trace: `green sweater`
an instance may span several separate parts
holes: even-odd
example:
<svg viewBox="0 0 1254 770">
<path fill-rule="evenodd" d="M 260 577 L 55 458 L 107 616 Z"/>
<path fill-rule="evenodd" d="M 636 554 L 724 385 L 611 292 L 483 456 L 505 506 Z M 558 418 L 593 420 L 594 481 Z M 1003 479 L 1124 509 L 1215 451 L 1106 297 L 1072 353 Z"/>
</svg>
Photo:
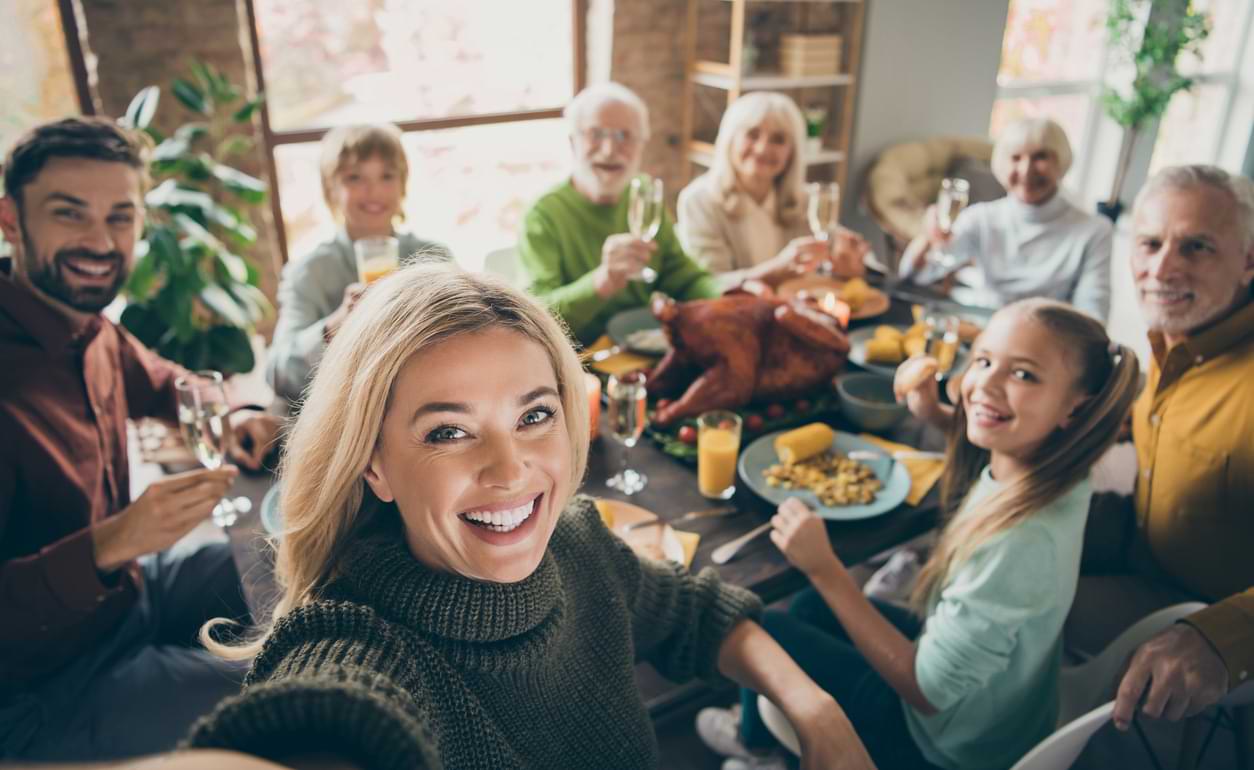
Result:
<svg viewBox="0 0 1254 770">
<path fill-rule="evenodd" d="M 610 318 L 620 311 L 647 305 L 653 291 L 660 291 L 678 300 L 702 299 L 718 296 L 721 292 L 714 278 L 685 254 L 676 236 L 669 214 L 665 213 L 655 241 L 658 247 L 650 264 L 660 276 L 655 285 L 633 280 L 615 295 L 603 300 L 596 294 L 592 273 L 601 263 L 602 245 L 610 235 L 629 232 L 627 213 L 629 192 L 625 191 L 615 205 L 594 204 L 581 194 L 567 181 L 549 191 L 534 204 L 525 216 L 518 246 L 520 260 L 529 277 L 531 293 L 545 301 L 565 320 L 574 335 L 584 344 L 590 344 L 602 335 Z"/>
<path fill-rule="evenodd" d="M 919 688 L 938 712 L 926 717 L 903 702 L 910 732 L 929 762 L 945 769 L 988 770 L 1012 766 L 1033 746 L 1054 731 L 1058 710 L 1058 681 L 1061 662 L 1061 632 L 1076 591 L 1083 537 L 1092 492 L 1087 478 L 1042 509 L 983 544 L 947 577 L 938 598 L 933 601 L 916 651 L 915 670 Z M 956 517 L 963 518 L 978 501 L 1000 489 L 987 466 Z"/>
<path fill-rule="evenodd" d="M 427 569 L 412 557 L 400 536 L 367 539 L 349 554 L 347 573 L 326 591 L 322 599 L 283 616 L 254 663 L 241 694 L 225 701 L 192 728 L 191 747 L 232 749 L 276 760 L 298 753 L 325 751 L 369 768 L 545 768 L 655 768 L 659 753 L 651 722 L 634 682 L 633 665 L 645 659 L 674 681 L 715 676 L 718 648 L 734 623 L 761 610 L 753 594 L 721 583 L 711 569 L 694 577 L 676 566 L 640 559 L 605 528 L 590 499 L 579 496 L 562 515 L 542 563 L 531 576 L 515 584 L 485 583 Z"/>
</svg>

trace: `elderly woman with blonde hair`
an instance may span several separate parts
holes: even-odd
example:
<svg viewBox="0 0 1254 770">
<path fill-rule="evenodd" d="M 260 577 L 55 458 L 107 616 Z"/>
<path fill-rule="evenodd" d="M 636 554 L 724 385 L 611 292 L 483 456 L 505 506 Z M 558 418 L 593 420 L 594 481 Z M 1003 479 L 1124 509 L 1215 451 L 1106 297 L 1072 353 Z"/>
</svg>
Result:
<svg viewBox="0 0 1254 770">
<path fill-rule="evenodd" d="M 227 658 L 255 658 L 241 695 L 227 700 L 192 730 L 190 747 L 234 750 L 297 766 L 395 768 L 655 768 L 660 760 L 651 722 L 633 678 L 634 664 L 647 660 L 674 681 L 724 675 L 773 697 L 799 728 L 807 769 L 872 766 L 842 711 L 755 622 L 761 603 L 749 592 L 722 583 L 711 569 L 694 576 L 676 566 L 639 557 L 605 527 L 591 499 L 574 494 L 585 472 L 590 427 L 581 366 L 561 324 L 537 301 L 491 277 L 438 266 L 412 266 L 373 284 L 328 348 L 291 434 L 281 468 L 283 528 L 274 569 L 281 592 L 270 626 L 244 643 L 215 642 L 212 623 L 201 634 L 208 648 Z"/>
<path fill-rule="evenodd" d="M 939 228 L 935 206 L 929 207 L 924 219 L 924 235 L 917 238 L 905 250 L 899 275 L 916 283 L 935 283 L 957 271 L 958 280 L 968 285 L 954 292 L 954 298 L 996 308 L 1026 297 L 1048 297 L 1070 303 L 1105 324 L 1110 311 L 1110 258 L 1111 224 L 1104 219 L 1081 211 L 1063 197 L 1059 186 L 1071 165 L 1071 144 L 1061 126 L 1047 118 L 1027 118 L 1007 125 L 993 146 L 993 174 L 1006 190 L 1008 196 L 964 209 L 948 233 Z"/>
<path fill-rule="evenodd" d="M 726 288 L 752 278 L 773 284 L 830 261 L 834 274 L 847 277 L 864 273 L 862 258 L 867 251 L 865 240 L 842 227 L 829 243 L 810 236 L 806 221 L 805 162 L 804 155 L 806 131 L 803 117 L 792 99 L 780 93 L 756 92 L 741 97 L 728 108 L 719 127 L 711 169 L 681 191 L 678 201 L 678 233 L 686 251 L 716 275 Z"/>
<path fill-rule="evenodd" d="M 1006 126 L 995 145 L 992 160 L 993 173 L 1009 193 L 1003 199 L 971 206 L 960 213 L 948 234 L 939 227 L 935 205 L 925 215 L 925 233 L 908 246 L 898 271 L 902 277 L 920 284 L 935 283 L 968 264 L 975 270 L 960 269 L 957 276 L 967 284 L 954 298 L 972 297 L 972 302 L 997 308 L 1024 297 L 1047 297 L 1067 302 L 1105 324 L 1109 312 L 1111 224 L 1103 218 L 1085 213 L 1064 198 L 1059 185 L 1072 163 L 1071 147 L 1062 128 L 1050 119 L 1026 118 Z"/>
</svg>

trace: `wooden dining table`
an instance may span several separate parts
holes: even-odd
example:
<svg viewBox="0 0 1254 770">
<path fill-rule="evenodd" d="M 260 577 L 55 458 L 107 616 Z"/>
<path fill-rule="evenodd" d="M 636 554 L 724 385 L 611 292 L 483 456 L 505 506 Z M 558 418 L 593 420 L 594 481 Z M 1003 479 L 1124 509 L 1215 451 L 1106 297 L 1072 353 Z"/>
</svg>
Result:
<svg viewBox="0 0 1254 770">
<path fill-rule="evenodd" d="M 753 590 L 767 604 L 786 597 L 807 585 L 805 576 L 790 565 L 767 536 L 755 539 L 727 564 L 715 565 L 710 554 L 721 545 L 768 521 L 775 507 L 741 484 L 730 501 L 711 501 L 699 495 L 695 468 L 668 455 L 650 441 L 643 440 L 630 452 L 631 467 L 647 475 L 649 484 L 641 491 L 627 498 L 604 484 L 619 468 L 625 448 L 611 437 L 603 414 L 599 437 L 592 441 L 587 473 L 581 491 L 594 497 L 626 500 L 669 521 L 690 512 L 734 505 L 743 515 L 688 521 L 681 528 L 701 535 L 691 566 L 693 572 L 712 567 L 724 581 Z M 260 518 L 263 497 L 275 482 L 273 474 L 240 474 L 232 494 L 247 496 L 253 506 L 227 532 L 250 607 L 257 621 L 265 620 L 277 594 L 272 567 L 273 554 Z M 847 565 L 854 565 L 932 529 L 938 520 L 939 497 L 935 488 L 916 506 L 903 503 L 888 513 L 857 521 L 828 521 L 827 528 L 834 550 Z M 655 720 L 686 706 L 701 689 L 701 685 L 673 686 L 644 670 L 638 677 Z M 943 437 L 937 429 L 909 418 L 883 437 L 924 450 L 942 449 Z M 910 303 L 894 300 L 891 309 L 881 317 L 851 323 L 851 328 L 864 323 L 911 323 Z M 838 413 L 814 415 L 841 431 L 860 432 Z"/>
</svg>

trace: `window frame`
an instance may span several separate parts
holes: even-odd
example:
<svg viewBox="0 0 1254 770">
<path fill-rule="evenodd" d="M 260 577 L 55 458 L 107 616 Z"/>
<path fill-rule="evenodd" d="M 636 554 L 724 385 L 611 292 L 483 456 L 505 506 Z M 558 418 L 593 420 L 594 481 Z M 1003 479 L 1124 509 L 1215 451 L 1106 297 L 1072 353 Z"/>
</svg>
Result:
<svg viewBox="0 0 1254 770">
<path fill-rule="evenodd" d="M 271 126 L 268 102 L 263 101 L 259 113 L 265 167 L 270 180 L 270 206 L 279 250 L 277 268 L 289 262 L 286 226 L 282 211 L 275 154 L 276 147 L 290 144 L 304 144 L 319 141 L 333 126 L 275 131 Z M 415 133 L 487 125 L 560 118 L 565 105 L 520 111 L 509 111 L 393 122 L 403 133 Z M 583 89 L 586 81 L 587 0 L 569 0 L 572 14 L 573 51 L 572 94 L 576 94 Z M 250 48 L 258 93 L 265 93 L 265 76 L 254 0 L 244 0 Z M 67 4 L 73 0 L 58 0 Z"/>
<path fill-rule="evenodd" d="M 1089 103 L 1083 137 L 1071 138 L 1075 156 L 1069 176 L 1071 189 L 1085 199 L 1103 199 L 1105 195 L 1095 195 L 1090 186 L 1094 183 L 1098 156 L 1105 157 L 1113 168 L 1114 154 L 1095 151 L 1113 128 L 1122 137 L 1122 131 L 1105 114 L 1101 104 L 1103 81 L 1102 75 L 1109 61 L 1109 42 L 1103 35 L 1102 50 L 1099 60 L 1102 69 L 1089 79 L 1066 80 L 998 82 L 993 103 L 1005 99 L 1027 99 L 1060 96 L 1086 95 Z M 1250 54 L 1250 36 L 1254 31 L 1254 0 L 1246 5 L 1243 29 L 1231 67 L 1222 71 L 1206 72 L 1204 59 L 1202 71 L 1191 75 L 1195 88 L 1218 85 L 1224 88 L 1223 121 L 1206 163 L 1219 163 L 1229 140 L 1233 114 L 1241 95 L 1243 63 Z M 1138 142 L 1145 142 L 1150 151 L 1133 154 L 1127 174 L 1128 179 L 1141 179 L 1148 175 L 1158 138 L 1160 121 L 1155 121 L 1139 130 L 1143 137 Z M 1254 161 L 1254 136 L 1246 150 L 1246 157 Z"/>
</svg>

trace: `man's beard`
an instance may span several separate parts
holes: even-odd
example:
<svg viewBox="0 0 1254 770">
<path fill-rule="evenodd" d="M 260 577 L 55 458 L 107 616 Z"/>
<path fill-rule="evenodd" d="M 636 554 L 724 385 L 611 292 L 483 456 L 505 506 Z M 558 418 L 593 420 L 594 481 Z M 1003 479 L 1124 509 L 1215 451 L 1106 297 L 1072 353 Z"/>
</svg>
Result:
<svg viewBox="0 0 1254 770">
<path fill-rule="evenodd" d="M 39 260 L 35 246 L 23 228 L 23 256 L 26 276 L 30 283 L 51 297 L 80 312 L 89 313 L 98 313 L 110 304 L 116 297 L 129 275 L 127 262 L 123 254 L 116 250 L 102 254 L 80 248 L 62 249 L 53 254 L 51 259 L 45 262 Z M 109 285 L 75 287 L 65 279 L 65 275 L 75 270 L 68 263 L 70 259 L 91 260 L 102 265 L 112 263 L 113 279 Z"/>
</svg>

